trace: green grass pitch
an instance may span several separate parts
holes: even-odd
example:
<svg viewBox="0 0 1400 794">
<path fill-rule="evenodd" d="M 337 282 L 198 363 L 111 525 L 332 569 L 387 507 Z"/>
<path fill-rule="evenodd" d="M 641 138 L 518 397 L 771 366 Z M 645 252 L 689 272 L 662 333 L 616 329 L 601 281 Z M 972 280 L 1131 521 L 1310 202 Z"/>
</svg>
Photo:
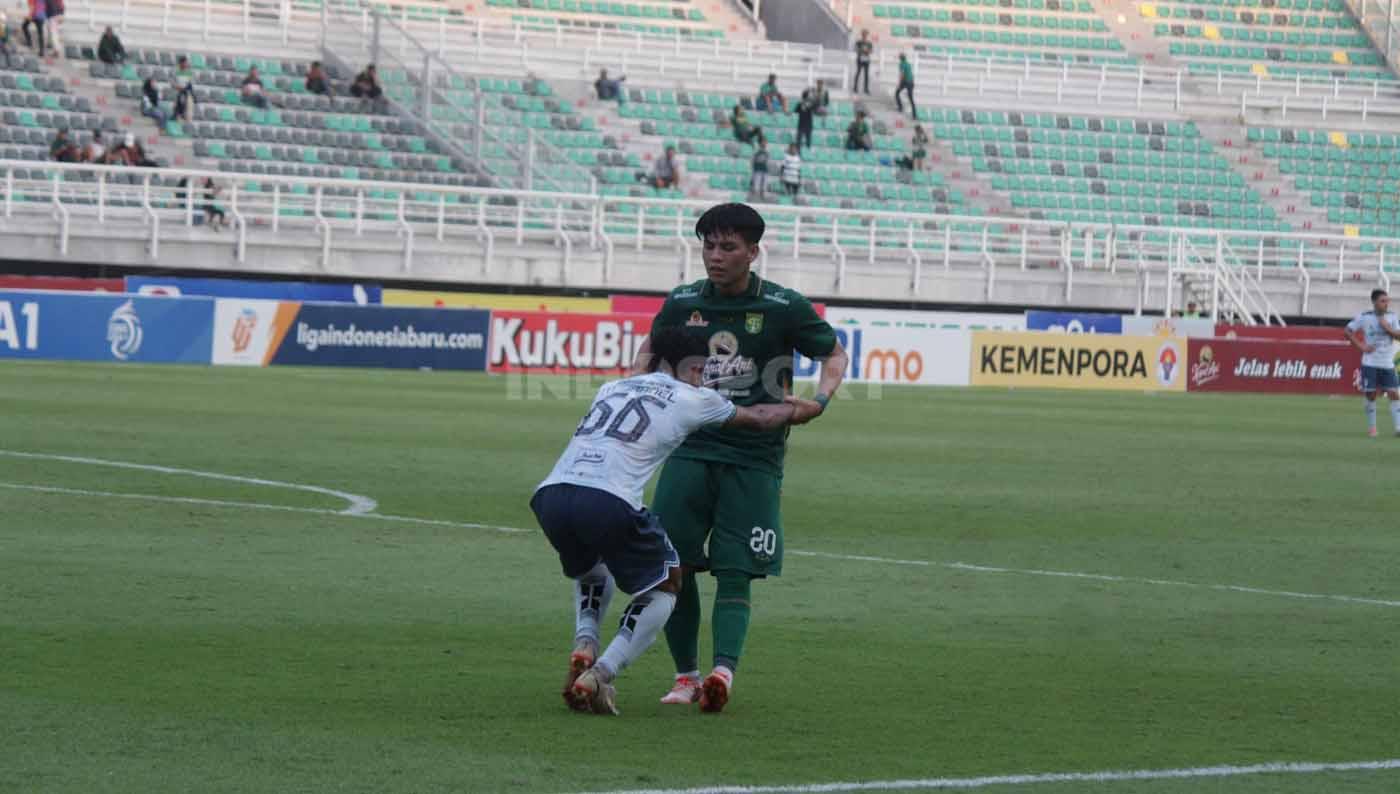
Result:
<svg viewBox="0 0 1400 794">
<path fill-rule="evenodd" d="M 569 714 L 557 694 L 572 632 L 566 583 L 540 534 L 209 503 L 125 498 L 124 494 L 340 510 L 344 500 L 314 493 L 179 474 L 0 455 L 0 792 L 568 792 L 1187 767 L 1284 761 L 1348 762 L 1400 758 L 1400 607 L 1148 582 L 1144 579 L 1397 601 L 1399 439 L 1367 440 L 1358 399 L 889 389 L 877 400 L 849 399 L 792 436 L 783 500 L 788 549 L 931 563 L 924 565 L 789 555 L 784 577 L 756 584 L 753 626 L 730 707 L 718 717 L 657 705 L 672 672 L 662 641 L 619 680 L 620 719 Z M 373 497 L 383 514 L 533 529 L 527 502 L 585 408 L 583 400 L 510 400 L 505 379 L 444 373 L 146 367 L 0 363 L 0 449 L 175 467 L 312 485 Z M 1396 792 L 1400 770 L 1188 780 L 995 786 L 992 793 Z M 952 568 L 954 563 L 1123 576 L 1119 581 Z"/>
</svg>

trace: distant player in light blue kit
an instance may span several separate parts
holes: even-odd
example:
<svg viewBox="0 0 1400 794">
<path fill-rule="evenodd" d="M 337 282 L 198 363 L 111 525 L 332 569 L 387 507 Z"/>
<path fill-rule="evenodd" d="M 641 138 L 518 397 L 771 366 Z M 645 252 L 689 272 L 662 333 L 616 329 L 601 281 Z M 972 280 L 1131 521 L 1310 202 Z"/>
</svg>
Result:
<svg viewBox="0 0 1400 794">
<path fill-rule="evenodd" d="M 1362 352 L 1362 388 L 1365 393 L 1365 409 L 1368 422 L 1368 435 L 1377 437 L 1377 417 L 1376 398 L 1379 390 L 1385 390 L 1388 397 L 1396 435 L 1400 437 L 1400 379 L 1397 375 L 1395 356 L 1395 340 L 1400 338 L 1400 321 L 1395 313 L 1389 310 L 1389 298 L 1386 290 L 1376 289 L 1370 294 L 1374 310 L 1359 315 L 1346 326 L 1345 334 L 1348 340 Z"/>
<path fill-rule="evenodd" d="M 710 351 L 705 340 L 670 327 L 652 331 L 648 372 L 603 385 L 553 470 L 537 489 L 530 505 L 562 564 L 564 575 L 574 580 L 575 643 L 562 696 L 573 710 L 616 715 L 612 680 L 651 645 L 673 611 L 681 584 L 680 558 L 656 516 L 642 505 L 643 489 L 654 472 L 690 434 L 708 425 L 774 433 L 789 423 L 795 413 L 793 404 L 737 406 L 714 390 L 699 388 Z M 599 658 L 599 624 L 616 586 L 634 597 L 622 616 L 618 633 Z"/>
</svg>

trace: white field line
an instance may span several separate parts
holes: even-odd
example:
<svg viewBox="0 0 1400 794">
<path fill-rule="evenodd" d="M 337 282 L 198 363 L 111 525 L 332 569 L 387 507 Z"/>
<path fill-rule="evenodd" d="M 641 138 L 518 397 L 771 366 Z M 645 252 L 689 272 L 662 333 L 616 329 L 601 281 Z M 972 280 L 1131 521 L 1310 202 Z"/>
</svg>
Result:
<svg viewBox="0 0 1400 794">
<path fill-rule="evenodd" d="M 313 486 L 178 468 L 67 456 L 0 450 L 0 455 L 23 458 L 42 459 L 188 475 L 305 491 L 336 496 L 351 502 L 350 506 L 343 510 L 295 507 L 253 502 L 94 491 L 0 482 L 0 487 L 18 490 L 223 507 L 270 510 L 378 519 L 394 522 L 488 530 L 507 533 L 531 533 L 530 529 L 474 523 L 380 514 L 373 512 L 378 504 L 372 498 Z M 972 572 L 1020 575 L 1231 592 L 1306 600 L 1327 601 L 1393 608 L 1400 608 L 1400 600 L 1276 590 L 1240 585 L 1196 582 L 1081 572 L 989 566 L 960 562 L 946 562 L 788 549 L 787 553 L 796 556 L 918 567 L 933 567 Z"/>
<path fill-rule="evenodd" d="M 241 501 L 126 493 L 78 489 L 5 482 L 0 482 L 0 488 L 36 492 L 180 504 L 278 511 L 387 521 L 458 528 L 481 529 L 507 533 L 521 533 L 530 531 L 519 528 L 384 514 L 369 512 L 351 512 L 317 508 L 311 508 Z"/>
<path fill-rule="evenodd" d="M 1229 765 L 1170 769 L 1003 775 L 965 778 L 939 778 L 760 786 L 721 786 L 678 789 L 638 789 L 595 792 L 589 794 L 836 794 L 842 792 L 893 791 L 965 790 L 999 786 L 1030 786 L 1073 782 L 1100 783 L 1177 779 L 1223 778 L 1263 775 L 1300 775 L 1342 772 L 1400 770 L 1400 759 L 1343 763 L 1276 762 L 1242 766 Z"/>
<path fill-rule="evenodd" d="M 369 497 L 316 486 L 188 469 L 73 456 L 0 450 L 0 456 L 28 459 L 57 461 L 87 465 L 101 466 L 198 477 L 276 488 L 297 490 L 340 498 L 350 503 L 340 513 L 353 515 L 373 512 L 378 506 L 376 501 Z"/>
</svg>

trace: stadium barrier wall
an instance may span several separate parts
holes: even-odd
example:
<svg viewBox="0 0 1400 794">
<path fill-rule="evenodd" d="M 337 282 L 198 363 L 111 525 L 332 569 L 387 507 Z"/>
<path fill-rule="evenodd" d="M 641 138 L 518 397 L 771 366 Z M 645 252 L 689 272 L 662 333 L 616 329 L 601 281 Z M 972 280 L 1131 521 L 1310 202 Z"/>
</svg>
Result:
<svg viewBox="0 0 1400 794">
<path fill-rule="evenodd" d="M 1346 342 L 1274 341 L 1216 338 L 1189 340 L 1188 391 L 1199 391 L 1353 395 L 1360 390 L 1360 353 Z"/>
<path fill-rule="evenodd" d="M 1185 340 L 1173 337 L 1145 337 L 1098 334 L 1067 334 L 1038 331 L 1014 332 L 979 331 L 972 333 L 971 368 L 971 386 L 1031 387 L 1152 391 L 1185 391 L 1186 379 L 1182 371 L 1187 349 Z"/>
<path fill-rule="evenodd" d="M 130 276 L 125 279 L 125 292 L 174 297 L 183 296 L 204 296 L 218 298 L 237 298 L 338 303 L 369 305 L 380 303 L 382 290 L 379 284 L 313 283 L 303 282 L 175 277 L 171 276 Z"/>
<path fill-rule="evenodd" d="M 1108 334 L 1123 334 L 1123 316 L 1114 314 L 1074 313 L 1032 310 L 1026 312 L 1025 330 L 1071 333 Z"/>
<path fill-rule="evenodd" d="M 1218 338 L 1260 339 L 1280 341 L 1307 341 L 1330 342 L 1344 341 L 1343 328 L 1336 326 L 1257 326 L 1235 325 L 1221 323 L 1216 326 L 1213 335 Z"/>
<path fill-rule="evenodd" d="M 177 300 L 121 294 L 113 295 L 98 293 L 16 291 L 0 290 L 0 357 L 13 358 L 124 362 L 209 364 L 211 360 L 211 332 L 214 309 L 214 300 L 198 298 Z"/>
<path fill-rule="evenodd" d="M 659 312 L 664 302 L 664 297 L 652 296 L 624 295 L 611 295 L 608 311 L 621 314 L 648 314 L 653 316 Z M 827 317 L 828 308 L 824 303 L 813 302 L 812 305 L 818 316 Z"/>
<path fill-rule="evenodd" d="M 952 330 L 1002 330 L 1011 331 L 1026 330 L 1024 313 L 1011 314 L 931 311 L 913 311 L 840 307 L 828 307 L 824 316 L 833 326 L 852 325 L 874 328 L 935 329 Z"/>
<path fill-rule="evenodd" d="M 124 279 L 118 278 L 109 279 L 44 276 L 0 276 L 0 289 L 11 290 L 37 290 L 121 293 L 125 291 Z"/>
<path fill-rule="evenodd" d="M 612 311 L 609 298 L 594 298 L 516 294 L 470 293 L 389 289 L 384 289 L 382 302 L 388 306 L 455 308 L 471 308 L 499 310 L 600 313 Z"/>
</svg>

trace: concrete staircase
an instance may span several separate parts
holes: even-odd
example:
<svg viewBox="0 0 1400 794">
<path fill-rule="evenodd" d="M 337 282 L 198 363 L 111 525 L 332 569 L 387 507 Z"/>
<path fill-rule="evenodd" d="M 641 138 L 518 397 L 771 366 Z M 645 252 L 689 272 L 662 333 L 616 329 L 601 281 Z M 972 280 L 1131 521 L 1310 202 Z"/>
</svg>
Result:
<svg viewBox="0 0 1400 794">
<path fill-rule="evenodd" d="M 1326 210 L 1312 207 L 1308 196 L 1297 190 L 1292 180 L 1281 173 L 1275 162 L 1265 158 L 1259 145 L 1248 141 L 1245 127 L 1232 124 L 1195 120 L 1202 136 L 1210 140 L 1217 151 L 1228 158 L 1235 169 L 1244 175 L 1248 185 L 1258 191 L 1266 204 L 1272 206 L 1280 218 L 1288 222 L 1294 231 L 1301 232 L 1309 231 L 1332 234 L 1342 234 L 1342 228 L 1327 221 Z"/>
</svg>

